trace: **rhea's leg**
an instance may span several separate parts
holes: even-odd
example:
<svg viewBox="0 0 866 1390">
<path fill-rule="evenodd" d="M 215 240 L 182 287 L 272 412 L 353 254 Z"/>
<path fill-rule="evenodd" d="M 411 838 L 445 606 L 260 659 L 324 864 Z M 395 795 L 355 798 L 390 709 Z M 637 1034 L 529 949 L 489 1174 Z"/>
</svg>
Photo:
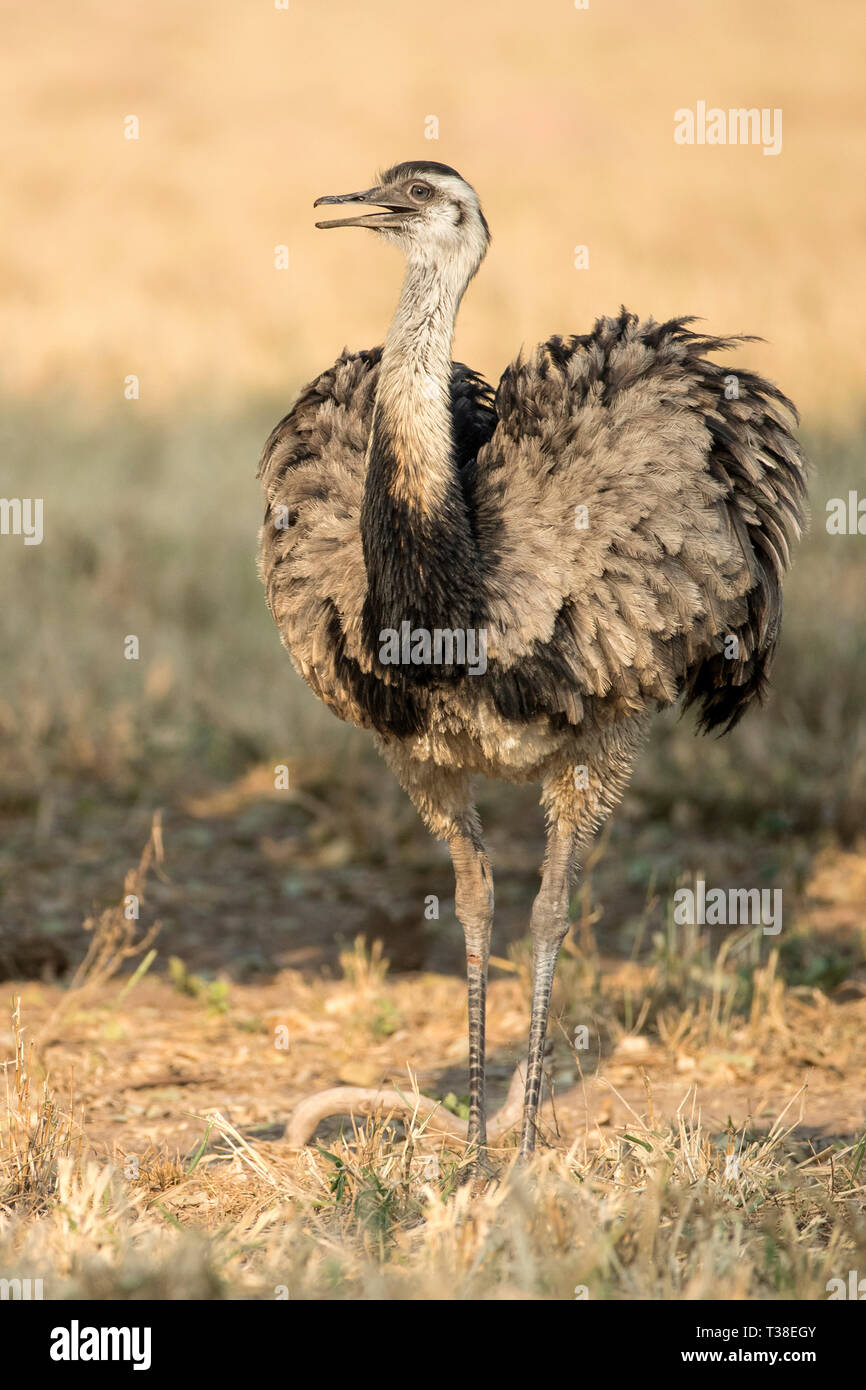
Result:
<svg viewBox="0 0 866 1390">
<path fill-rule="evenodd" d="M 542 796 L 548 820 L 548 835 L 541 887 L 533 905 L 530 928 L 532 940 L 533 986 L 528 1061 L 520 1152 L 525 1159 L 533 1152 L 542 1076 L 543 1054 L 554 974 L 559 950 L 568 928 L 568 910 L 571 881 L 577 869 L 577 857 L 618 802 L 628 782 L 633 759 L 648 727 L 648 716 L 641 715 L 601 732 L 574 751 L 579 754 L 574 763 L 565 761 L 545 779 Z"/>
<path fill-rule="evenodd" d="M 549 832 L 541 887 L 533 905 L 531 920 L 533 982 L 528 1057 L 520 1151 L 522 1158 L 528 1157 L 534 1149 L 537 1116 L 542 1076 L 544 1048 L 555 968 L 561 944 L 568 930 L 569 889 L 577 835 L 570 829 L 553 826 Z"/>
<path fill-rule="evenodd" d="M 472 802 L 471 778 L 467 770 L 440 768 L 431 763 L 414 760 L 403 743 L 380 745 L 389 765 L 412 800 L 432 834 L 448 843 L 454 868 L 456 888 L 456 914 L 465 932 L 468 996 L 470 1112 L 468 1126 L 468 1143 L 482 1151 L 486 1142 L 485 1091 L 485 1026 L 487 973 L 493 913 L 493 880 L 482 840 L 480 823 Z"/>
<path fill-rule="evenodd" d="M 483 1152 L 486 1142 L 485 1087 L 485 1034 L 487 973 L 493 915 L 493 885 L 489 864 L 479 837 L 475 834 L 459 832 L 448 838 L 455 873 L 456 891 L 456 914 L 464 930 L 467 968 L 469 1047 L 469 1097 L 468 1144 Z"/>
</svg>

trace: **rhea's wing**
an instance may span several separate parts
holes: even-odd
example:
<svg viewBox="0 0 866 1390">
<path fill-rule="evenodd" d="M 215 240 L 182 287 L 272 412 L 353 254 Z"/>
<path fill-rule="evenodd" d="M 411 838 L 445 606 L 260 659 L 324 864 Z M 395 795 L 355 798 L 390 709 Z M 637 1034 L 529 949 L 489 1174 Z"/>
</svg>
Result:
<svg viewBox="0 0 866 1390">
<path fill-rule="evenodd" d="M 579 724 L 587 697 L 623 714 L 643 707 L 649 699 L 670 702 L 682 691 L 701 702 L 704 727 L 733 724 L 762 688 L 781 619 L 780 578 L 803 518 L 803 462 L 789 427 L 790 404 L 773 386 L 750 373 L 720 367 L 704 355 L 736 343 L 690 332 L 687 319 L 643 324 L 624 310 L 618 319 L 601 319 L 585 337 L 554 338 L 506 370 L 496 395 L 496 431 L 477 457 L 478 534 L 485 555 L 491 689 L 502 714 L 523 715 L 543 709 Z"/>
<path fill-rule="evenodd" d="M 351 354 L 346 351 L 333 366 L 304 389 L 290 413 L 275 427 L 265 446 L 258 472 L 267 498 L 260 538 L 260 573 L 265 584 L 268 603 L 282 638 L 296 667 L 318 696 L 341 717 L 362 725 L 369 722 L 357 697 L 357 686 L 369 669 L 361 645 L 361 619 L 366 581 L 359 526 L 367 444 L 370 433 L 381 348 Z"/>
<path fill-rule="evenodd" d="M 360 530 L 360 518 L 381 348 L 351 354 L 345 352 L 335 365 L 304 389 L 291 412 L 276 427 L 265 445 L 259 471 L 266 497 L 266 511 L 260 535 L 260 568 L 271 612 L 297 669 L 315 692 L 340 718 L 385 732 L 408 735 L 423 727 L 425 693 L 407 680 L 400 666 L 382 666 L 363 641 L 362 618 L 367 585 Z M 467 495 L 472 493 L 476 453 L 495 427 L 491 387 L 465 366 L 453 364 L 452 395 L 455 454 Z"/>
</svg>

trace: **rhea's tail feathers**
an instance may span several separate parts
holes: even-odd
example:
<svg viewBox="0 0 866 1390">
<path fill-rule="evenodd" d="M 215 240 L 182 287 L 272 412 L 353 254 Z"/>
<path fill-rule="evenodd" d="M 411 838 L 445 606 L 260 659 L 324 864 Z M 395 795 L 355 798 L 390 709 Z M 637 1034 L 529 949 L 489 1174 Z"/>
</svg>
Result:
<svg viewBox="0 0 866 1390">
<path fill-rule="evenodd" d="M 715 339 L 686 330 L 683 319 L 661 327 L 686 347 L 688 362 L 697 379 L 696 399 L 712 441 L 708 461 L 709 470 L 727 489 L 720 505 L 748 563 L 753 582 L 746 596 L 746 620 L 719 639 L 719 650 L 695 663 L 686 672 L 682 692 L 684 706 L 697 705 L 699 731 L 729 733 L 754 703 L 763 701 L 782 622 L 782 579 L 790 563 L 792 546 L 805 528 L 806 462 L 792 429 L 798 420 L 796 408 L 776 386 L 752 372 L 727 368 L 706 360 L 703 353 L 730 347 L 735 340 Z"/>
</svg>

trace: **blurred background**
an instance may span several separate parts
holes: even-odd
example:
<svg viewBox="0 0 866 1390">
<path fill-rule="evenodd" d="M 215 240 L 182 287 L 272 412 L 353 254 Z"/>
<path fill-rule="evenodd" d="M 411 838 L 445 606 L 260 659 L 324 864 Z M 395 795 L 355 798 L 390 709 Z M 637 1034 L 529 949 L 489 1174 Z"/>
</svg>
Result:
<svg viewBox="0 0 866 1390">
<path fill-rule="evenodd" d="M 4 299 L 2 495 L 44 498 L 44 543 L 0 538 L 0 760 L 0 975 L 61 979 L 82 953 L 81 918 L 112 900 L 162 806 L 167 867 L 147 906 L 163 923 L 162 945 L 199 969 L 244 978 L 282 966 L 324 966 L 355 933 L 383 940 L 396 969 L 460 969 L 461 937 L 452 916 L 450 867 L 360 734 L 337 723 L 298 681 L 278 643 L 254 569 L 261 504 L 255 473 L 260 444 L 300 387 L 341 352 L 382 341 L 399 285 L 400 258 L 373 238 L 318 235 L 312 221 L 315 196 L 366 186 L 382 165 L 416 156 L 454 164 L 478 189 L 493 231 L 492 249 L 462 308 L 454 354 L 496 379 L 519 347 L 558 333 L 581 332 L 623 303 L 642 316 L 702 315 L 711 331 L 761 334 L 736 359 L 775 378 L 802 408 L 804 442 L 814 461 L 812 534 L 797 556 L 771 703 L 727 740 L 696 745 L 690 721 L 661 718 L 624 807 L 602 846 L 580 906 L 582 949 L 617 955 L 672 949 L 666 913 L 672 887 L 701 873 L 709 882 L 785 888 L 783 963 L 793 986 L 850 982 L 861 968 L 866 888 L 861 836 L 866 798 L 864 536 L 826 534 L 825 504 L 864 482 L 863 242 L 866 225 L 862 9 L 852 0 L 823 4 L 592 1 L 585 11 L 564 0 L 484 5 L 292 0 L 284 11 L 266 2 L 85 0 L 27 8 L 4 3 L 0 95 L 4 206 L 0 269 Z M 543 840 L 533 792 L 487 786 L 480 792 L 498 876 L 499 952 L 524 936 Z M 697 104 L 782 109 L 783 150 L 675 145 L 674 111 Z M 440 922 L 424 920 L 424 897 L 433 892 L 443 903 Z M 291 768 L 291 791 L 274 791 L 274 765 Z M 139 638 L 139 660 L 124 659 L 127 636 Z M 588 248 L 589 268 L 575 269 L 575 246 Z"/>
</svg>

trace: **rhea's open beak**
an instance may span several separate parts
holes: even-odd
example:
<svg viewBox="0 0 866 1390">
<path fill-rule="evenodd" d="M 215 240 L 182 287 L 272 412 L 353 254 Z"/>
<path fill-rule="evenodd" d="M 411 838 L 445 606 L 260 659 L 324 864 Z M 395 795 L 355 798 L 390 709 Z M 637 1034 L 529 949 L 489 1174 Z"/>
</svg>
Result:
<svg viewBox="0 0 866 1390">
<path fill-rule="evenodd" d="M 415 214 L 419 210 L 399 188 L 379 186 L 365 191 L 340 195 L 328 195 L 318 198 L 314 204 L 314 208 L 324 204 L 336 204 L 359 203 L 384 209 L 370 214 L 320 221 L 315 224 L 317 228 L 356 226 L 380 229 L 401 225 L 408 214 Z"/>
</svg>

